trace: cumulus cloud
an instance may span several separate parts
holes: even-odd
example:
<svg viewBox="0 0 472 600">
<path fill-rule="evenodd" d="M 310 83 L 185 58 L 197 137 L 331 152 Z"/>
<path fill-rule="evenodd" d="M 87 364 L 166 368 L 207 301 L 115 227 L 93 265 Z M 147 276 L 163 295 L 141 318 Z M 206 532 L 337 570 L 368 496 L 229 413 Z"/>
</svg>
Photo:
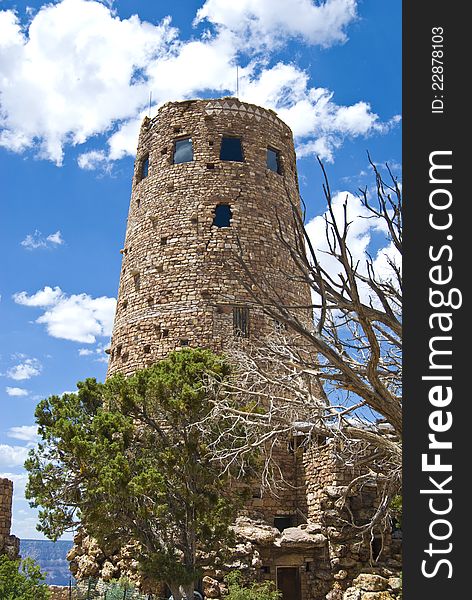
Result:
<svg viewBox="0 0 472 600">
<path fill-rule="evenodd" d="M 11 427 L 7 432 L 7 436 L 11 438 L 33 443 L 38 441 L 39 437 L 36 425 L 24 425 L 20 426 Z"/>
<path fill-rule="evenodd" d="M 238 2 L 229 2 L 225 0 L 206 0 L 205 5 L 197 12 L 196 23 L 206 20 L 218 26 L 226 28 L 234 32 L 247 44 L 257 47 L 270 46 L 288 37 L 298 37 L 310 44 L 316 44 L 324 47 L 347 40 L 345 29 L 356 17 L 356 0 L 326 0 L 322 2 L 315 2 L 311 0 L 256 0 L 238 0 Z"/>
<path fill-rule="evenodd" d="M 36 319 L 37 323 L 46 325 L 48 333 L 53 337 L 85 343 L 94 343 L 97 337 L 111 336 L 112 327 L 116 304 L 116 300 L 105 296 L 94 298 L 85 293 L 68 295 L 58 287 L 52 288 L 46 285 L 46 287 L 29 296 L 25 291 L 14 294 L 13 298 L 17 304 L 45 309 L 45 312 Z"/>
<path fill-rule="evenodd" d="M 6 387 L 6 391 L 7 395 L 14 397 L 21 397 L 28 396 L 29 392 L 28 390 L 22 388 L 16 387 Z"/>
<path fill-rule="evenodd" d="M 25 239 L 20 242 L 22 246 L 29 250 L 33 250 L 41 248 L 54 248 L 64 244 L 64 240 L 60 231 L 59 230 L 54 233 L 44 236 L 40 231 L 36 230 L 33 234 L 28 234 Z"/>
<path fill-rule="evenodd" d="M 388 237 L 387 227 L 384 221 L 376 218 L 372 219 L 371 214 L 363 205 L 359 198 L 348 192 L 339 192 L 333 196 L 332 207 L 335 220 L 341 227 L 344 221 L 344 205 L 347 201 L 346 217 L 350 225 L 348 231 L 346 243 L 351 253 L 354 264 L 358 263 L 360 273 L 367 274 L 367 262 L 373 256 L 374 271 L 379 279 L 396 281 L 389 260 L 401 268 L 401 256 L 393 244 L 386 241 Z M 325 269 L 334 280 L 338 279 L 338 275 L 341 269 L 338 261 L 330 253 L 325 231 L 325 216 L 331 220 L 331 216 L 327 212 L 322 215 L 317 216 L 308 222 L 306 228 L 308 235 L 315 250 L 321 266 Z M 359 282 L 360 293 L 364 295 L 364 300 L 368 300 L 370 296 L 368 287 Z"/>
<path fill-rule="evenodd" d="M 351 106 L 337 106 L 332 91 L 312 86 L 305 71 L 291 64 L 270 65 L 270 50 L 265 45 L 269 39 L 271 48 L 293 37 L 324 46 L 346 40 L 346 29 L 356 16 L 356 0 L 327 0 L 315 3 L 311 0 L 242 0 L 235 4 L 220 0 L 207 0 L 197 13 L 196 22 L 210 24 L 210 29 L 183 41 L 167 17 L 157 24 L 141 21 L 136 15 L 123 20 L 105 4 L 92 0 L 63 0 L 45 5 L 24 26 L 13 10 L 0 11 L 0 91 L 2 99 L 0 122 L 0 145 L 18 153 L 32 147 L 43 157 L 62 164 L 65 146 L 82 144 L 98 134 L 107 137 L 107 147 L 84 151 L 77 159 L 80 169 L 111 171 L 110 162 L 135 153 L 139 125 L 147 110 L 150 90 L 153 98 L 153 111 L 166 101 L 235 93 L 235 60 L 241 64 L 241 99 L 272 108 L 294 129 L 302 154 L 317 153 L 329 161 L 346 137 L 384 133 L 394 122 L 382 123 L 367 101 L 361 99 Z"/>
<path fill-rule="evenodd" d="M 271 68 L 263 70 L 258 77 L 247 76 L 242 78 L 242 98 L 255 103 L 275 110 L 283 120 L 289 124 L 298 143 L 297 154 L 300 157 L 313 154 L 328 162 L 333 160 L 335 150 L 340 147 L 346 137 L 368 136 L 375 133 L 386 133 L 399 122 L 400 116 L 395 116 L 386 123 L 381 121 L 378 115 L 374 113 L 369 103 L 362 101 L 350 106 L 343 106 L 335 103 L 333 92 L 325 88 L 310 87 L 309 79 L 306 72 L 293 65 L 279 63 Z"/>
<path fill-rule="evenodd" d="M 32 358 L 26 358 L 24 361 L 10 368 L 7 372 L 7 377 L 19 381 L 23 380 L 27 380 L 31 378 L 40 374 L 42 370 L 42 366 L 39 360 Z M 17 390 L 21 388 L 10 388 Z M 11 395 L 21 395 L 16 393 Z"/>
<path fill-rule="evenodd" d="M 22 466 L 27 458 L 29 449 L 23 446 L 13 446 L 5 444 L 0 444 L 0 467 L 15 467 Z"/>
<path fill-rule="evenodd" d="M 87 348 L 80 348 L 78 351 L 79 356 L 84 357 L 88 356 L 89 357 L 93 357 L 96 362 L 108 363 L 108 357 L 105 351 L 106 347 L 102 344 L 98 344 L 95 348 L 91 349 Z"/>
</svg>

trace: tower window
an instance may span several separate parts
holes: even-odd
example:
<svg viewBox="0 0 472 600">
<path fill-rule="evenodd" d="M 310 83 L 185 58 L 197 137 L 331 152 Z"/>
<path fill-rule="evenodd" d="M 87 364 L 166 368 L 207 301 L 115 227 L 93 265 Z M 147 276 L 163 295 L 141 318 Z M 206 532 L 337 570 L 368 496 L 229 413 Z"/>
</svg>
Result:
<svg viewBox="0 0 472 600">
<path fill-rule="evenodd" d="M 214 226 L 220 227 L 230 227 L 230 221 L 232 217 L 232 213 L 230 205 L 226 204 L 220 204 L 215 207 L 213 223 Z"/>
<path fill-rule="evenodd" d="M 173 160 L 174 164 L 178 164 L 193 161 L 193 150 L 192 139 L 190 137 L 181 139 L 175 141 L 174 149 L 174 153 Z"/>
<path fill-rule="evenodd" d="M 241 139 L 237 137 L 223 137 L 222 139 L 220 151 L 220 159 L 227 161 L 234 161 L 243 162 L 243 154 L 242 150 Z"/>
<path fill-rule="evenodd" d="M 133 276 L 133 279 L 135 291 L 139 291 L 140 289 L 141 280 L 140 279 L 140 275 L 139 273 L 135 273 Z"/>
<path fill-rule="evenodd" d="M 280 153 L 276 150 L 271 148 L 267 148 L 267 168 L 281 175 Z"/>
<path fill-rule="evenodd" d="M 149 155 L 145 155 L 141 160 L 140 164 L 139 175 L 139 180 L 141 180 L 147 177 L 148 176 L 149 166 Z"/>
<path fill-rule="evenodd" d="M 249 309 L 246 307 L 233 307 L 233 331 L 235 336 L 240 337 L 249 337 Z"/>
</svg>

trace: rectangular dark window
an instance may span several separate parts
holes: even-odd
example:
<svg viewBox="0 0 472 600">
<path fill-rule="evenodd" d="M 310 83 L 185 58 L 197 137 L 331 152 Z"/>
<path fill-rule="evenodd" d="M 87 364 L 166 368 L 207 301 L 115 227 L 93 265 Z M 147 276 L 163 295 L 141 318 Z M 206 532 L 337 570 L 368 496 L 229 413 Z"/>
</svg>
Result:
<svg viewBox="0 0 472 600">
<path fill-rule="evenodd" d="M 220 204 L 215 207 L 213 225 L 220 227 L 230 227 L 230 222 L 232 217 L 232 213 L 230 205 L 226 204 Z"/>
<path fill-rule="evenodd" d="M 280 153 L 276 150 L 271 148 L 267 148 L 267 168 L 277 173 L 281 174 L 280 157 Z"/>
<path fill-rule="evenodd" d="M 140 162 L 139 179 L 141 180 L 147 177 L 148 176 L 149 168 L 149 155 L 147 155 L 142 158 Z"/>
<path fill-rule="evenodd" d="M 243 162 L 243 154 L 242 150 L 241 139 L 237 137 L 223 137 L 222 139 L 220 151 L 220 159 L 227 161 L 234 161 Z"/>
<path fill-rule="evenodd" d="M 235 336 L 240 337 L 249 337 L 249 309 L 246 307 L 233 307 L 233 331 Z"/>
<path fill-rule="evenodd" d="M 178 164 L 193 161 L 193 149 L 192 140 L 190 137 L 181 139 L 175 141 L 174 150 L 173 160 L 174 164 Z"/>
</svg>

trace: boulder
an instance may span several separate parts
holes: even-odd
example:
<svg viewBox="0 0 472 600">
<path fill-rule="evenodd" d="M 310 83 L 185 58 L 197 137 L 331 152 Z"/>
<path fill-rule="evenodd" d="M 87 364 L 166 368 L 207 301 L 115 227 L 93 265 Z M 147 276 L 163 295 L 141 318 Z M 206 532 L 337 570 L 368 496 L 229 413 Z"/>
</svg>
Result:
<svg viewBox="0 0 472 600">
<path fill-rule="evenodd" d="M 357 587 L 364 591 L 370 591 L 374 592 L 387 590 L 389 586 L 389 581 L 385 578 L 379 575 L 362 573 L 357 578 L 353 580 L 353 586 Z"/>
<path fill-rule="evenodd" d="M 291 527 L 284 530 L 279 539 L 275 540 L 275 545 L 281 547 L 298 547 L 307 548 L 324 546 L 327 540 L 327 539 L 322 533 L 310 533 L 308 529 L 303 529 L 299 527 Z"/>
</svg>

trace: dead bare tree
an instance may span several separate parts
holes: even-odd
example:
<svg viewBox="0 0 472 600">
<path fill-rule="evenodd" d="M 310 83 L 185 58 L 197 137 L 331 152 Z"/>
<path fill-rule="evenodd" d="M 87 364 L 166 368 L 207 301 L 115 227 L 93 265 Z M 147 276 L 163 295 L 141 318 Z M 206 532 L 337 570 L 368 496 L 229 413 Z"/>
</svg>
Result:
<svg viewBox="0 0 472 600">
<path fill-rule="evenodd" d="M 401 357 L 402 343 L 402 281 L 399 260 L 402 248 L 402 198 L 400 185 L 387 165 L 388 183 L 369 157 L 375 180 L 375 191 L 361 189 L 357 195 L 363 210 L 362 218 L 374 220 L 376 229 L 384 233 L 390 253 L 384 256 L 384 269 L 380 273 L 376 260 L 369 254 L 364 262 L 356 258 L 350 246 L 350 232 L 353 222 L 350 218 L 349 196 L 342 203 L 341 218 L 337 213 L 325 168 L 320 164 L 324 178 L 323 191 L 327 206 L 325 217 L 325 249 L 319 250 L 307 231 L 303 213 L 293 203 L 291 232 L 283 229 L 280 219 L 277 236 L 291 259 L 293 271 L 285 275 L 296 284 L 307 284 L 311 290 L 312 302 L 311 306 L 291 306 L 284 304 L 269 278 L 255 272 L 242 249 L 234 255 L 234 265 L 253 303 L 282 326 L 263 346 L 236 346 L 230 354 L 236 367 L 236 376 L 230 385 L 232 392 L 245 398 L 245 406 L 238 410 L 223 403 L 215 403 L 215 410 L 229 421 L 224 436 L 243 431 L 248 437 L 245 443 L 235 434 L 233 451 L 227 446 L 224 452 L 238 454 L 261 443 L 270 448 L 280 437 L 304 432 L 308 437 L 321 436 L 334 439 L 346 463 L 362 468 L 362 474 L 352 482 L 347 491 L 372 479 L 384 486 L 383 499 L 370 527 L 385 519 L 390 498 L 401 489 L 402 377 Z M 268 486 L 271 473 L 269 451 L 264 474 Z M 305 319 L 308 310 L 314 319 Z M 242 422 L 252 426 L 240 428 Z"/>
</svg>

